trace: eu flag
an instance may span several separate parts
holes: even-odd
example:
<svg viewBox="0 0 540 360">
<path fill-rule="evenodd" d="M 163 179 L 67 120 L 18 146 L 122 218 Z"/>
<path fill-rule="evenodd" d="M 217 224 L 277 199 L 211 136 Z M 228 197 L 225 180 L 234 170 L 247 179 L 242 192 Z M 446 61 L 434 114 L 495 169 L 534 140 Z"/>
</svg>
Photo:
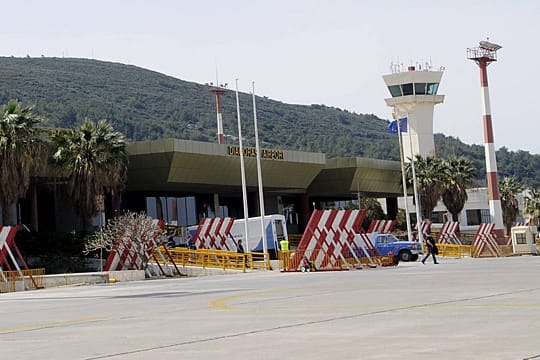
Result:
<svg viewBox="0 0 540 360">
<path fill-rule="evenodd" d="M 388 133 L 397 134 L 398 132 L 398 125 L 397 120 L 394 120 L 389 123 L 387 130 Z M 399 124 L 399 128 L 400 132 L 407 132 L 407 117 L 399 119 L 400 123 Z"/>
</svg>

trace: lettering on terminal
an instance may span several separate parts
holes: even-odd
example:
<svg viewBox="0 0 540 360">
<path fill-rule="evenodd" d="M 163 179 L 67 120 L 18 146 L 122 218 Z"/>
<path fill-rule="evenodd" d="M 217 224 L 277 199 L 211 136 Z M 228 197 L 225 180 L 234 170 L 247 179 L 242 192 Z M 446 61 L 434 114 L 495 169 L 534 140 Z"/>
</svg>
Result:
<svg viewBox="0 0 540 360">
<path fill-rule="evenodd" d="M 269 159 L 284 160 L 284 152 L 281 150 L 271 150 L 263 149 L 261 152 L 261 159 Z M 228 155 L 240 156 L 240 148 L 237 146 L 228 146 L 227 151 Z M 256 157 L 257 153 L 255 148 L 243 148 L 244 156 L 249 157 Z"/>
</svg>

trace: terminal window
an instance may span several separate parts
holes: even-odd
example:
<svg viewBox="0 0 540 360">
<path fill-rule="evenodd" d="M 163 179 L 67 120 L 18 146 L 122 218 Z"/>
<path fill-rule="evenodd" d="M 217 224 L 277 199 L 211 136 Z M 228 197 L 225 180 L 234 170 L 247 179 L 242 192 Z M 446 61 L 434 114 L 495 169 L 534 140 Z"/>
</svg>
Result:
<svg viewBox="0 0 540 360">
<path fill-rule="evenodd" d="M 468 225 L 479 225 L 482 223 L 490 223 L 491 221 L 491 216 L 489 210 L 490 209 L 468 209 L 470 210 L 466 210 L 467 222 Z"/>
</svg>

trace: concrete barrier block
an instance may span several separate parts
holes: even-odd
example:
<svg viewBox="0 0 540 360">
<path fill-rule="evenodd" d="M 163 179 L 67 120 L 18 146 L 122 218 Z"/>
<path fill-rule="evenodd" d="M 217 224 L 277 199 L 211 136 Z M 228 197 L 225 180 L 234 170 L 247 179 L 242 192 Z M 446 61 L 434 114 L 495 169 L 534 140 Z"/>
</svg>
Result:
<svg viewBox="0 0 540 360">
<path fill-rule="evenodd" d="M 109 279 L 114 279 L 118 282 L 129 281 L 137 281 L 144 280 L 145 278 L 145 271 L 143 270 L 126 270 L 122 271 L 109 271 L 108 274 Z"/>
<path fill-rule="evenodd" d="M 45 287 L 67 286 L 72 285 L 94 284 L 105 283 L 107 280 L 102 272 L 95 272 L 91 273 L 82 273 L 60 274 L 55 274 L 45 275 L 44 279 L 45 281 Z"/>
</svg>

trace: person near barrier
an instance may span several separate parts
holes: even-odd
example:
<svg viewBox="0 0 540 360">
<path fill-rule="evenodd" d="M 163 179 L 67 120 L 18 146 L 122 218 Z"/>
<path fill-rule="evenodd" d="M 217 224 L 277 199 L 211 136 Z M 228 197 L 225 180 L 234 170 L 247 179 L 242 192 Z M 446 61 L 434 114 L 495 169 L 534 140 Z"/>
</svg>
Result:
<svg viewBox="0 0 540 360">
<path fill-rule="evenodd" d="M 237 253 L 243 253 L 245 252 L 242 244 L 242 240 L 238 240 L 237 245 Z"/>
<path fill-rule="evenodd" d="M 188 249 L 193 250 L 197 250 L 197 248 L 193 239 L 190 234 L 189 236 L 188 234 L 188 241 L 187 243 Z"/>
<path fill-rule="evenodd" d="M 424 258 L 422 259 L 422 263 L 425 264 L 426 259 L 431 255 L 433 259 L 434 264 L 438 264 L 438 262 L 435 255 L 438 254 L 438 250 L 434 239 L 431 234 L 431 231 L 428 230 L 426 239 L 426 243 L 428 250 L 428 251 Z"/>
</svg>

